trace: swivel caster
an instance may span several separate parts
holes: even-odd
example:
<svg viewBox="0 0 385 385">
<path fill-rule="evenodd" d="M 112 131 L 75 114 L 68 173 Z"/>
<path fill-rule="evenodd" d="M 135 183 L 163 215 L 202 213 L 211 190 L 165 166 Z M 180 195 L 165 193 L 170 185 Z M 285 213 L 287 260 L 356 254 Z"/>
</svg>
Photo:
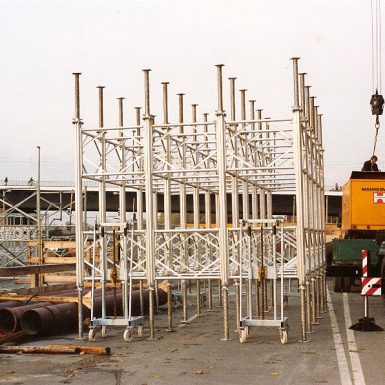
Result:
<svg viewBox="0 0 385 385">
<path fill-rule="evenodd" d="M 124 331 L 123 338 L 125 342 L 129 342 L 133 340 L 133 337 L 132 328 L 128 328 Z"/>
<path fill-rule="evenodd" d="M 246 327 L 242 328 L 240 328 L 239 331 L 239 335 L 240 343 L 245 343 L 247 338 L 248 332 Z"/>
<path fill-rule="evenodd" d="M 279 330 L 280 340 L 282 344 L 287 344 L 288 342 L 288 333 L 287 329 L 283 328 L 279 328 Z"/>
<path fill-rule="evenodd" d="M 89 342 L 93 342 L 95 341 L 96 331 L 94 328 L 92 329 L 90 329 L 88 334 L 88 338 Z"/>
</svg>

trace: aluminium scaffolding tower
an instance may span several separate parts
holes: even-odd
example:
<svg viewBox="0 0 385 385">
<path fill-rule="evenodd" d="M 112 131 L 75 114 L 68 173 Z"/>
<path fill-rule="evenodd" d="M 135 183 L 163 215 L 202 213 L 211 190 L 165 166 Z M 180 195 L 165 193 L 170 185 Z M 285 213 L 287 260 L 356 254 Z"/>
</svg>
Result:
<svg viewBox="0 0 385 385">
<path fill-rule="evenodd" d="M 255 100 L 249 100 L 249 118 L 246 114 L 246 90 L 240 90 L 240 119 L 236 118 L 235 78 L 230 78 L 230 119 L 226 118 L 223 99 L 223 65 L 217 65 L 217 106 L 214 119 L 209 120 L 209 114 L 203 114 L 203 120 L 197 120 L 197 104 L 192 104 L 192 121 L 187 123 L 184 114 L 184 94 L 178 94 L 179 112 L 177 121 L 173 123 L 169 119 L 168 83 L 163 81 L 163 123 L 156 123 L 151 110 L 149 69 L 144 69 L 144 113 L 141 117 L 141 108 L 136 107 L 136 123 L 125 126 L 123 116 L 123 98 L 118 98 L 119 113 L 117 126 L 105 126 L 104 121 L 104 87 L 98 87 L 99 99 L 99 127 L 86 129 L 80 115 L 80 73 L 75 73 L 75 162 L 76 166 L 75 187 L 77 282 L 79 297 L 79 338 L 83 336 L 82 313 L 82 292 L 85 279 L 89 279 L 90 267 L 84 260 L 85 249 L 92 247 L 92 233 L 83 227 L 82 187 L 85 180 L 97 181 L 99 188 L 98 224 L 106 224 L 106 187 L 115 188 L 120 197 L 119 214 L 115 228 L 121 250 L 128 248 L 123 243 L 125 225 L 128 221 L 126 191 L 136 191 L 136 226 L 130 239 L 136 251 L 127 256 L 132 280 L 147 284 L 149 291 L 149 309 L 150 339 L 155 337 L 154 311 L 156 286 L 159 281 L 167 281 L 168 301 L 168 327 L 172 330 L 172 311 L 171 307 L 172 283 L 178 281 L 182 289 L 183 307 L 183 323 L 188 321 L 187 296 L 187 280 L 196 280 L 197 294 L 197 314 L 200 314 L 200 284 L 207 281 L 209 310 L 212 305 L 212 282 L 220 282 L 224 327 L 224 341 L 230 338 L 228 293 L 231 285 L 238 287 L 240 279 L 247 280 L 249 273 L 246 268 L 240 270 L 240 220 L 270 224 L 272 219 L 272 191 L 295 191 L 297 222 L 294 228 L 286 229 L 287 249 L 281 250 L 279 263 L 287 266 L 298 279 L 301 299 L 301 333 L 303 342 L 307 340 L 307 334 L 325 309 L 325 259 L 323 150 L 322 145 L 322 118 L 305 82 L 305 74 L 298 74 L 298 58 L 293 58 L 294 92 L 294 104 L 291 116 L 283 119 L 263 118 L 261 109 L 255 109 Z M 120 262 L 111 260 L 111 246 L 105 241 L 98 243 L 102 273 L 107 275 L 109 267 L 117 268 Z M 172 224 L 171 199 L 179 199 L 178 225 Z M 193 206 L 192 221 L 187 215 L 187 201 L 192 197 Z M 158 196 L 163 196 L 164 205 L 162 212 L 158 207 Z M 159 212 L 164 215 L 161 222 Z M 237 329 L 240 321 L 237 316 Z"/>
</svg>

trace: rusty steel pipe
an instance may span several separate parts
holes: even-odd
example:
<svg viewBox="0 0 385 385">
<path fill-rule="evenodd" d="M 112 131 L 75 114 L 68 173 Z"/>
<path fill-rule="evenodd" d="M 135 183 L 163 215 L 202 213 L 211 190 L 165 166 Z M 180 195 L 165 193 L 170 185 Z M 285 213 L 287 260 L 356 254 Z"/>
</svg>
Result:
<svg viewBox="0 0 385 385">
<path fill-rule="evenodd" d="M 29 310 L 55 304 L 51 302 L 37 302 L 26 305 L 21 302 L 15 301 L 10 301 L 8 302 L 0 303 L 0 333 L 6 334 L 14 332 L 21 328 L 20 321 L 24 313 Z M 70 296 L 76 294 L 76 290 L 63 290 L 59 292 L 49 293 L 53 296 Z M 99 289 L 96 294 L 97 296 L 101 295 L 101 291 Z M 4 304 L 11 304 L 5 307 Z M 12 305 L 13 302 L 16 305 Z"/>
<path fill-rule="evenodd" d="M 23 302 L 21 301 L 7 301 L 5 302 L 0 302 L 0 309 L 7 307 L 8 308 L 18 307 L 23 305 Z"/>
<path fill-rule="evenodd" d="M 63 303 L 27 310 L 21 318 L 21 327 L 26 333 L 31 335 L 42 334 L 51 334 L 65 331 L 76 330 L 78 319 L 78 309 L 76 303 Z M 140 304 L 140 291 L 137 290 L 132 293 L 132 315 L 140 315 L 141 311 Z M 111 291 L 106 293 L 106 314 L 112 314 L 114 310 L 114 293 Z M 94 299 L 94 317 L 100 317 L 102 310 L 102 297 L 99 296 Z M 122 302 L 122 293 L 121 291 L 116 294 L 116 308 L 118 317 L 123 315 Z M 158 290 L 159 305 L 164 305 L 167 301 L 167 293 L 159 288 Z M 143 294 L 144 309 L 147 310 L 149 303 L 149 291 L 144 289 Z M 85 316 L 89 316 L 89 309 L 84 308 Z"/>
<path fill-rule="evenodd" d="M 42 334 L 51 334 L 56 332 L 60 332 L 68 330 L 76 329 L 78 318 L 78 307 L 77 303 L 64 303 L 60 304 L 28 310 L 23 315 L 20 322 L 22 328 L 26 333 L 31 335 Z"/>
<path fill-rule="evenodd" d="M 50 302 L 42 302 L 36 303 L 30 305 L 26 305 L 13 308 L 4 308 L 0 309 L 0 333 L 7 334 L 15 332 L 20 329 L 20 320 L 23 314 L 27 311 L 34 308 L 44 307 L 53 304 Z"/>
</svg>

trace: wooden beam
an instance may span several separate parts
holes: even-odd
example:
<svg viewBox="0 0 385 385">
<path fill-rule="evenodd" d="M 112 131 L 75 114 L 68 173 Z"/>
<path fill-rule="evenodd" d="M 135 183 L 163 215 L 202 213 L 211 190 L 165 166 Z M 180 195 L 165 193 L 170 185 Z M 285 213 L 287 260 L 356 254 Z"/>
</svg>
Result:
<svg viewBox="0 0 385 385">
<path fill-rule="evenodd" d="M 33 354 L 31 353 L 40 354 L 77 354 L 81 351 L 75 346 L 64 346 L 56 345 L 52 347 L 48 345 L 46 346 L 6 346 L 0 347 L 0 353 L 11 353 L 18 354 L 16 353 Z"/>
<path fill-rule="evenodd" d="M 71 264 L 76 263 L 76 257 L 67 257 L 43 256 L 44 263 L 47 264 Z M 36 257 L 30 257 L 27 261 L 31 264 L 38 264 L 40 258 Z"/>
<path fill-rule="evenodd" d="M 47 240 L 43 242 L 43 247 L 49 249 L 75 249 L 76 247 L 76 242 L 74 241 L 47 241 Z"/>
<path fill-rule="evenodd" d="M 76 296 L 71 297 L 69 296 L 60 296 L 38 295 L 33 297 L 32 299 L 30 295 L 17 295 L 7 294 L 3 294 L 1 295 L 0 296 L 0 300 L 2 301 L 15 300 L 35 302 L 48 302 L 61 303 L 74 302 L 78 302 L 78 297 Z"/>
<path fill-rule="evenodd" d="M 48 274 L 44 274 L 44 281 L 49 284 L 64 283 L 76 283 L 76 276 L 75 274 L 69 275 L 71 274 L 62 274 L 46 273 Z"/>
<path fill-rule="evenodd" d="M 80 354 L 81 353 L 88 354 L 103 355 L 109 355 L 111 350 L 110 347 L 99 346 L 79 345 L 68 345 L 66 346 L 78 348 Z M 61 345 L 50 344 L 49 346 L 52 348 L 60 347 Z"/>
<path fill-rule="evenodd" d="M 50 264 L 76 264 L 76 257 L 45 257 L 44 260 L 45 263 Z"/>
<path fill-rule="evenodd" d="M 41 354 L 76 354 L 83 353 L 87 354 L 106 355 L 110 355 L 110 348 L 108 347 L 97 346 L 75 345 L 55 345 L 51 345 L 41 346 L 10 346 L 0 347 L 0 353 L 14 353 Z"/>
<path fill-rule="evenodd" d="M 0 267 L 0 277 L 11 277 L 23 275 L 36 274 L 52 273 L 57 272 L 74 271 L 76 268 L 76 263 L 70 264 L 55 264 L 37 265 L 9 267 Z"/>
<path fill-rule="evenodd" d="M 75 241 L 63 241 L 57 240 L 59 241 L 43 241 L 43 248 L 52 249 L 73 249 L 77 246 Z M 28 246 L 32 247 L 36 247 L 38 242 L 35 240 L 31 240 L 27 242 Z"/>
</svg>

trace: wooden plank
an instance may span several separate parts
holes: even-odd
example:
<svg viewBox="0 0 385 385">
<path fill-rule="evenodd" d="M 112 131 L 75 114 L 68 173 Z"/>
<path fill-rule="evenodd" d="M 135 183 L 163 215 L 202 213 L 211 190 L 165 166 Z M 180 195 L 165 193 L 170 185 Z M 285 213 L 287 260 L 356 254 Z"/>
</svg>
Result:
<svg viewBox="0 0 385 385">
<path fill-rule="evenodd" d="M 28 300 L 31 302 L 50 302 L 61 303 L 74 302 L 78 302 L 78 297 L 72 296 L 74 297 L 64 296 L 66 297 L 56 296 L 42 295 L 36 296 L 32 298 L 31 297 L 30 295 L 17 295 L 7 294 L 3 294 L 1 295 L 0 296 L 0 300 L 4 301 L 13 300 L 27 301 Z"/>
<path fill-rule="evenodd" d="M 49 256 L 43 256 L 44 264 L 71 264 L 76 263 L 76 257 L 67 257 Z M 39 262 L 39 258 L 37 257 L 30 257 L 27 261 L 31 264 L 38 264 Z"/>
<path fill-rule="evenodd" d="M 23 275 L 33 274 L 37 274 L 69 271 L 76 269 L 76 263 L 70 264 L 57 264 L 35 265 L 26 266 L 6 267 L 0 267 L 0 277 L 11 277 Z"/>
<path fill-rule="evenodd" d="M 76 257 L 45 257 L 43 261 L 47 264 L 76 264 Z"/>
<path fill-rule="evenodd" d="M 43 242 L 43 247 L 47 249 L 72 249 L 76 248 L 76 242 L 74 241 L 62 241 L 58 240 L 54 241 L 47 241 L 47 240 Z"/>
<path fill-rule="evenodd" d="M 76 242 L 74 241 L 62 241 L 58 240 L 54 241 L 49 241 L 45 240 L 47 241 L 43 241 L 43 248 L 54 249 L 75 249 L 76 247 Z M 28 246 L 32 247 L 36 247 L 37 245 L 37 241 L 35 240 L 31 240 L 27 242 Z"/>
<path fill-rule="evenodd" d="M 30 277 L 26 276 L 28 277 L 23 277 L 15 279 L 15 281 L 14 282 L 19 285 L 21 285 L 30 284 L 31 282 L 31 281 Z"/>
<path fill-rule="evenodd" d="M 47 273 L 49 274 L 44 274 L 44 281 L 47 283 L 75 283 L 76 281 L 76 275 L 74 274 L 71 275 L 67 274 L 66 275 L 62 274 L 53 274 Z"/>
</svg>

